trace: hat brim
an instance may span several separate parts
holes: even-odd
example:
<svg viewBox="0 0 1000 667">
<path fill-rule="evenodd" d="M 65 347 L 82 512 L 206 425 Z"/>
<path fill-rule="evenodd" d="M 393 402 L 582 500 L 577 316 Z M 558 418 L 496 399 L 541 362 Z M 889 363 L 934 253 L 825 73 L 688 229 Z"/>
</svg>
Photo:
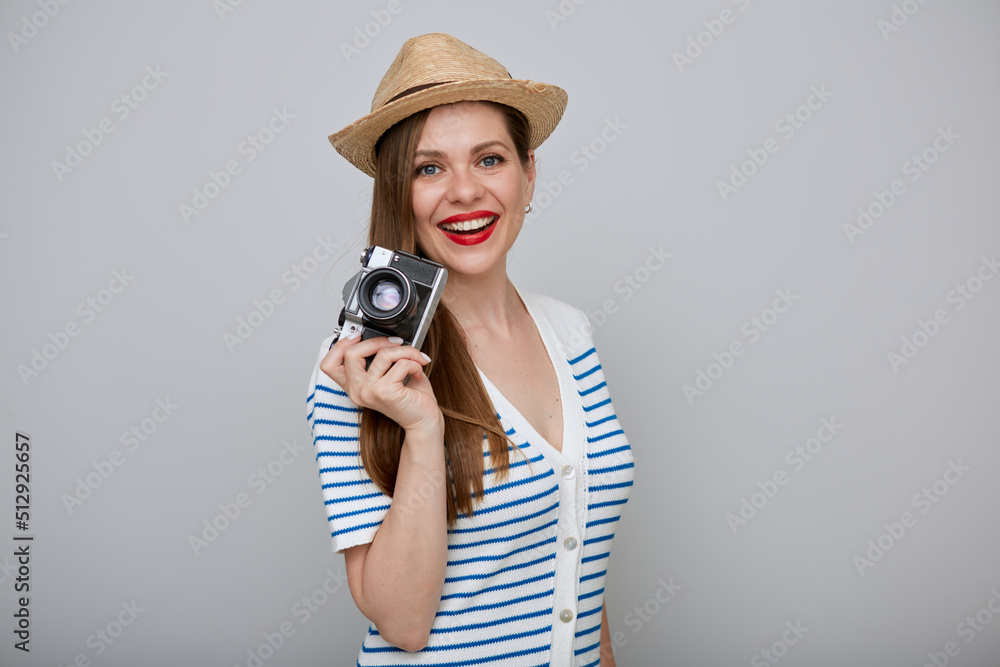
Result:
<svg viewBox="0 0 1000 667">
<path fill-rule="evenodd" d="M 566 106 L 568 97 L 565 91 L 559 87 L 528 80 L 498 79 L 444 83 L 410 94 L 388 103 L 329 137 L 331 143 L 339 153 L 363 172 L 374 177 L 376 165 L 375 146 L 382 134 L 396 123 L 422 110 L 440 105 L 464 101 L 490 101 L 507 105 L 521 111 L 528 120 L 530 131 L 529 149 L 537 148 L 552 132 L 560 121 Z"/>
</svg>

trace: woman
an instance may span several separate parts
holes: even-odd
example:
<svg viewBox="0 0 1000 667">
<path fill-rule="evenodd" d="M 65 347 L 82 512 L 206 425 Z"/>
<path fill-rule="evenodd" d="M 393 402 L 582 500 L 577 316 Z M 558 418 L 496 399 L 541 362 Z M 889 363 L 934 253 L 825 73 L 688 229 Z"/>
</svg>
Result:
<svg viewBox="0 0 1000 667">
<path fill-rule="evenodd" d="M 369 243 L 424 256 L 447 267 L 448 282 L 421 353 L 397 338 L 329 338 L 323 343 L 307 401 L 334 550 L 344 553 L 350 590 L 360 611 L 372 621 L 358 658 L 358 665 L 613 665 L 603 590 L 614 530 L 632 486 L 632 453 L 615 415 L 584 313 L 561 302 L 517 290 L 506 276 L 506 255 L 521 229 L 535 185 L 534 149 L 555 129 L 567 100 L 561 88 L 512 79 L 502 65 L 449 35 L 431 33 L 406 42 L 376 91 L 372 113 L 330 137 L 338 152 L 375 179 Z"/>
</svg>

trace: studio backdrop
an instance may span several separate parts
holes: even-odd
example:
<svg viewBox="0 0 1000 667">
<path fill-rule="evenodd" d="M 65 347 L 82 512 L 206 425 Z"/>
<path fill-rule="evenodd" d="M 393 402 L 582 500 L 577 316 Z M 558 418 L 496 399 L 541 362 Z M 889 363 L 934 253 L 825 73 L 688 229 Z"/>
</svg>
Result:
<svg viewBox="0 0 1000 667">
<path fill-rule="evenodd" d="M 587 312 L 620 422 L 635 454 L 637 480 L 618 527 L 607 578 L 606 605 L 618 665 L 984 666 L 1000 664 L 1000 222 L 997 189 L 1000 148 L 1000 5 L 990 0 L 850 0 L 839 2 L 720 0 L 674 3 L 555 0 L 490 3 L 424 0 L 108 2 L 9 0 L 0 9 L 3 104 L 0 218 L 0 440 L 0 591 L 0 664 L 15 666 L 320 666 L 353 664 L 368 624 L 351 599 L 342 556 L 331 552 L 305 398 L 321 341 L 336 327 L 342 285 L 359 267 L 373 182 L 334 152 L 326 137 L 368 112 L 376 84 L 407 37 L 445 31 L 499 60 L 514 76 L 560 85 L 570 96 L 563 122 L 540 148 L 533 209 L 509 258 L 509 273 L 519 288 L 556 297 Z"/>
</svg>

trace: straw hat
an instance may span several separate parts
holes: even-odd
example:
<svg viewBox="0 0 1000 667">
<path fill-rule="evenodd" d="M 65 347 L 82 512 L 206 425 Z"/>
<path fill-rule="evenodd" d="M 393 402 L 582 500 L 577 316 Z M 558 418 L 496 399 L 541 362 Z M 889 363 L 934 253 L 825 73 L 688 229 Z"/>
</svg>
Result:
<svg viewBox="0 0 1000 667">
<path fill-rule="evenodd" d="M 527 80 L 515 80 L 503 66 L 493 59 L 448 34 L 432 33 L 411 38 L 405 42 L 375 92 L 370 113 L 329 137 L 330 141 L 340 154 L 366 174 L 374 177 L 376 164 L 375 145 L 382 134 L 397 122 L 419 111 L 442 104 L 478 100 L 498 102 L 522 111 L 530 126 L 530 148 L 534 149 L 550 135 L 561 118 L 567 102 L 567 93 L 559 87 Z"/>
</svg>

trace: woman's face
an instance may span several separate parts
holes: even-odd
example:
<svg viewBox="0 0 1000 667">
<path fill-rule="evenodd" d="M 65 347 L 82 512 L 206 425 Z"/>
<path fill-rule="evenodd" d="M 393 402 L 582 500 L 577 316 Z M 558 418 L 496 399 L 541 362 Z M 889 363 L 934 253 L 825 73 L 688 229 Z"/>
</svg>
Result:
<svg viewBox="0 0 1000 667">
<path fill-rule="evenodd" d="M 414 157 L 411 193 L 416 236 L 419 246 L 427 257 L 444 265 L 450 273 L 479 276 L 505 269 L 505 257 L 523 225 L 524 210 L 533 193 L 535 176 L 533 152 L 529 151 L 530 162 L 527 170 L 521 165 L 502 112 L 493 105 L 477 102 L 462 102 L 433 108 L 423 127 Z"/>
</svg>

